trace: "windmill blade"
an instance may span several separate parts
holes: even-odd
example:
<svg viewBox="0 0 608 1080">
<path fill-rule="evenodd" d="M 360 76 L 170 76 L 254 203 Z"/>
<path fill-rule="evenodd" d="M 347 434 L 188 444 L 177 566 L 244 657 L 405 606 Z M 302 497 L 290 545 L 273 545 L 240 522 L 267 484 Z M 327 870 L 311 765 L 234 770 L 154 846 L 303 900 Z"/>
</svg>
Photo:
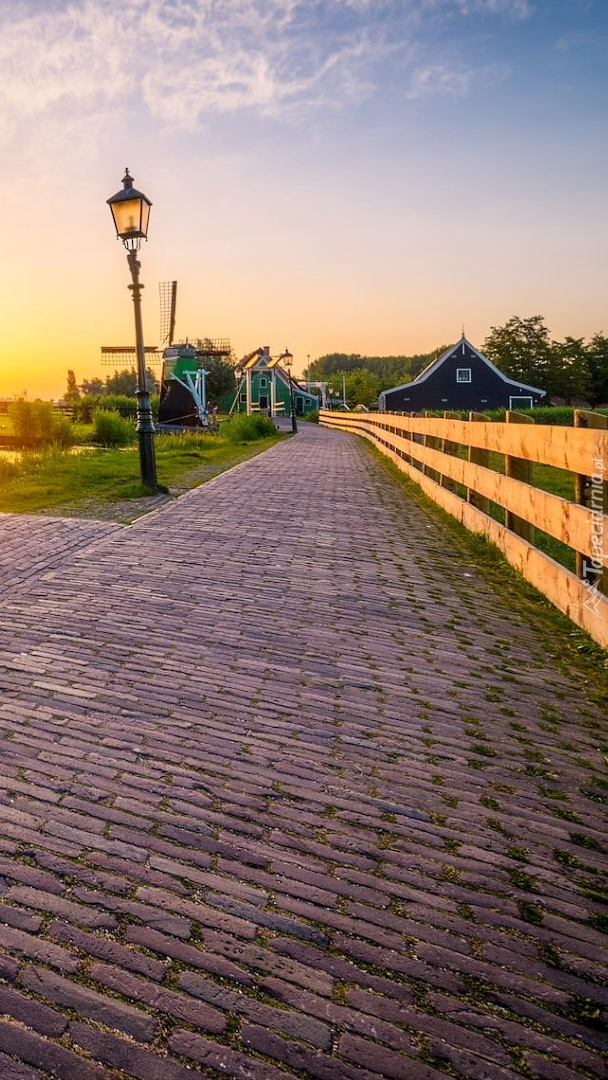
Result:
<svg viewBox="0 0 608 1080">
<path fill-rule="evenodd" d="M 159 282 L 160 308 L 160 345 L 161 349 L 172 344 L 175 336 L 175 324 L 177 289 L 177 281 Z"/>
<path fill-rule="evenodd" d="M 137 352 L 135 346 L 101 346 L 101 364 L 114 366 L 123 365 L 134 367 L 137 362 Z M 156 363 L 160 362 L 161 354 L 156 346 L 145 346 L 144 350 L 147 363 Z"/>
<path fill-rule="evenodd" d="M 196 349 L 198 357 L 227 357 L 231 355 L 232 351 L 230 340 L 226 338 L 216 339 L 205 338 L 203 339 L 196 339 L 193 343 Z"/>
</svg>

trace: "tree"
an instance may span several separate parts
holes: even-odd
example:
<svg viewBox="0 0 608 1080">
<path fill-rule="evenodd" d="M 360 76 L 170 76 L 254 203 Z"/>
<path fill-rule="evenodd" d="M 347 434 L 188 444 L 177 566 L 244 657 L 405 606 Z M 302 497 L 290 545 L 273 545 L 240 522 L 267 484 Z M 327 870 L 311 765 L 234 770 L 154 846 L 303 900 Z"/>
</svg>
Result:
<svg viewBox="0 0 608 1080">
<path fill-rule="evenodd" d="M 491 332 L 484 342 L 483 352 L 502 372 L 514 380 L 546 390 L 551 388 L 545 385 L 551 373 L 551 363 L 554 358 L 552 344 L 549 339 L 549 333 L 542 316 L 537 315 L 524 319 L 514 316 L 502 327 L 492 327 Z"/>
<path fill-rule="evenodd" d="M 227 358 L 216 356 L 205 356 L 201 362 L 204 369 L 207 373 L 206 380 L 206 396 L 209 403 L 215 404 L 226 394 L 235 389 L 234 367 Z"/>
<path fill-rule="evenodd" d="M 381 388 L 381 381 L 378 376 L 364 367 L 345 376 L 345 386 L 347 403 L 354 405 L 359 404 L 369 406 L 376 401 Z"/>
<path fill-rule="evenodd" d="M 126 395 L 131 397 L 135 396 L 137 384 L 137 373 L 135 367 L 128 369 L 124 369 L 117 371 L 112 375 L 107 375 L 105 381 L 104 393 Z"/>
<path fill-rule="evenodd" d="M 123 369 L 110 376 L 106 376 L 104 393 L 123 395 L 134 397 L 136 392 L 137 384 L 137 374 L 136 370 L 133 366 L 131 369 Z M 148 390 L 153 393 L 158 391 L 158 381 L 154 372 L 149 367 L 146 371 Z"/>
<path fill-rule="evenodd" d="M 312 362 L 309 367 L 310 375 L 310 379 L 314 381 L 324 381 L 339 374 L 347 373 L 363 365 L 362 357 L 358 354 L 345 354 L 335 353 L 325 355 Z"/>
<path fill-rule="evenodd" d="M 68 369 L 67 374 L 67 386 L 65 396 L 66 402 L 74 401 L 80 397 L 80 392 L 76 380 L 75 374 L 72 369 Z"/>
<path fill-rule="evenodd" d="M 95 377 L 89 380 L 84 380 L 80 387 L 84 396 L 99 396 L 105 392 L 105 385 L 101 378 Z"/>
<path fill-rule="evenodd" d="M 441 346 L 426 354 L 416 354 L 412 356 L 363 356 L 359 354 L 328 354 L 317 359 L 310 365 L 311 379 L 318 381 L 334 381 L 339 377 L 363 370 L 370 372 L 380 380 L 379 391 L 414 379 L 429 363 L 446 350 L 447 346 Z"/>
<path fill-rule="evenodd" d="M 563 342 L 553 342 L 554 361 L 551 368 L 549 382 L 546 388 L 549 393 L 564 399 L 566 405 L 571 405 L 574 400 L 587 400 L 589 396 L 590 381 L 588 363 L 588 353 L 583 338 L 576 339 L 568 335 Z"/>
<path fill-rule="evenodd" d="M 603 333 L 599 332 L 592 337 L 586 349 L 588 376 L 588 398 L 593 408 L 608 404 L 608 338 Z"/>
</svg>

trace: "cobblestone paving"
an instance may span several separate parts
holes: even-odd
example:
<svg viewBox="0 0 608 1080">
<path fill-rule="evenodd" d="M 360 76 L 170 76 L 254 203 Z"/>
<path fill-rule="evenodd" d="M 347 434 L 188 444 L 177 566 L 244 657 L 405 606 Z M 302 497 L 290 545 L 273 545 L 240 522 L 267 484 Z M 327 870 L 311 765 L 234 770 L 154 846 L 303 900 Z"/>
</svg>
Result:
<svg viewBox="0 0 608 1080">
<path fill-rule="evenodd" d="M 566 1080 L 605 1077 L 606 1007 L 605 753 L 604 717 L 575 674 L 559 673 L 541 632 L 503 603 L 446 529 L 401 490 L 364 446 L 351 436 L 303 425 L 300 435 L 130 525 L 1 517 L 3 590 L 0 606 L 0 1071 L 1 1080 L 192 1080 L 193 1075 L 259 1080 L 446 1080 Z"/>
</svg>

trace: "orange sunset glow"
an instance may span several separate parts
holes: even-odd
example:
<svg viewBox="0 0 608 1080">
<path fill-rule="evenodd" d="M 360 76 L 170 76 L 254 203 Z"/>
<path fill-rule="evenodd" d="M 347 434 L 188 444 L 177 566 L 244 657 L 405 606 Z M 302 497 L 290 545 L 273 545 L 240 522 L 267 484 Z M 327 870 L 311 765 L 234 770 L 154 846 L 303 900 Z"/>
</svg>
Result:
<svg viewBox="0 0 608 1080">
<path fill-rule="evenodd" d="M 543 314 L 553 336 L 583 336 L 606 330 L 606 76 L 604 65 L 608 12 L 598 1 L 583 6 L 504 0 L 426 4 L 333 0 L 311 7 L 256 0 L 245 6 L 151 0 L 125 8 L 117 3 L 8 3 L 1 10 L 0 135 L 2 142 L 0 285 L 0 395 L 62 397 L 69 367 L 80 381 L 109 371 L 100 365 L 100 345 L 133 341 L 132 309 L 125 253 L 114 235 L 106 199 L 118 189 L 126 165 L 152 203 L 149 237 L 141 252 L 146 343 L 159 344 L 158 282 L 178 279 L 177 336 L 228 336 L 238 357 L 264 343 L 275 352 L 289 345 L 300 373 L 310 358 L 334 351 L 379 355 L 420 353 L 457 339 L 463 327 L 476 344 L 513 315 Z"/>
</svg>

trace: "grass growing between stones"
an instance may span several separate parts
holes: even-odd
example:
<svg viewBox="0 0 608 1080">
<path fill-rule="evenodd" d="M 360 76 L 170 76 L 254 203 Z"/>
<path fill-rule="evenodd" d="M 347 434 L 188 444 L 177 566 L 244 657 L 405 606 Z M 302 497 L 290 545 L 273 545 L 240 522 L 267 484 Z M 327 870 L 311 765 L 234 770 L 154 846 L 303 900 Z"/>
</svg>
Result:
<svg viewBox="0 0 608 1080">
<path fill-rule="evenodd" d="M 555 663 L 557 670 L 578 675 L 580 683 L 587 689 L 592 705 L 598 705 L 598 721 L 604 717 L 608 699 L 608 654 L 586 632 L 575 625 L 508 563 L 498 548 L 478 534 L 470 532 L 429 498 L 389 460 L 365 440 L 361 440 L 374 459 L 387 471 L 408 497 L 440 524 L 448 543 L 471 559 L 488 584 L 511 609 L 532 626 L 539 635 L 545 650 Z"/>
</svg>

